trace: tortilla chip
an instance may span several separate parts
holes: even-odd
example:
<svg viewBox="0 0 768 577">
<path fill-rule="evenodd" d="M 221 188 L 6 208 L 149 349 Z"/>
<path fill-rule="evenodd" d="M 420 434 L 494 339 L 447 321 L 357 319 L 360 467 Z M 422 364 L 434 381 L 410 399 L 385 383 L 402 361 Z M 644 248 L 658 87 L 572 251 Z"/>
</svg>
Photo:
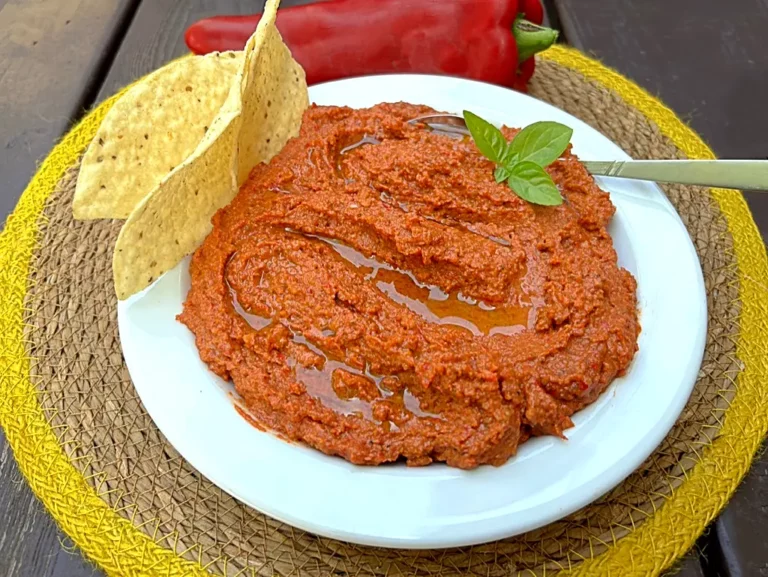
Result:
<svg viewBox="0 0 768 577">
<path fill-rule="evenodd" d="M 243 62 L 243 54 L 239 52 L 225 52 L 181 59 L 155 72 L 126 92 L 110 110 L 84 155 L 79 174 L 73 204 L 73 214 L 76 219 L 127 218 L 135 207 L 177 166 L 186 160 L 200 143 L 225 101 Z"/>
<path fill-rule="evenodd" d="M 113 270 L 116 291 L 119 299 L 124 299 L 142 290 L 196 249 L 212 229 L 211 219 L 217 210 L 228 204 L 234 197 L 241 181 L 255 164 L 267 161 L 278 152 L 290 137 L 298 134 L 303 112 L 309 104 L 303 70 L 292 58 L 276 30 L 275 21 L 278 0 L 268 0 L 263 16 L 254 34 L 246 45 L 242 67 L 227 99 L 203 140 L 188 159 L 179 166 L 145 198 L 130 215 L 119 235 L 114 253 Z"/>
<path fill-rule="evenodd" d="M 247 85 L 253 79 L 270 89 L 244 91 L 242 105 L 242 126 L 239 139 L 238 186 L 243 184 L 253 167 L 262 162 L 267 162 L 279 152 L 290 138 L 298 135 L 303 113 L 309 104 L 304 70 L 292 57 L 290 51 L 284 43 L 276 27 L 272 24 L 264 28 L 261 36 L 258 31 L 249 39 L 245 49 L 245 76 Z M 261 20 L 275 21 L 278 2 L 268 2 Z"/>
</svg>

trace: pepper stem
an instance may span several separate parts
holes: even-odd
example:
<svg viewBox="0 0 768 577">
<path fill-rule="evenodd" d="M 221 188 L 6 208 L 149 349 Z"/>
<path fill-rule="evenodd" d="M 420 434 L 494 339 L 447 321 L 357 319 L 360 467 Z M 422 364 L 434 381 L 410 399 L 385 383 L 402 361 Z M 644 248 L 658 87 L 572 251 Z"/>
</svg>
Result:
<svg viewBox="0 0 768 577">
<path fill-rule="evenodd" d="M 552 45 L 556 40 L 559 33 L 553 29 L 535 24 L 519 16 L 514 22 L 512 30 L 517 44 L 518 52 L 518 62 L 521 63 L 531 57 L 535 54 L 544 50 Z"/>
</svg>

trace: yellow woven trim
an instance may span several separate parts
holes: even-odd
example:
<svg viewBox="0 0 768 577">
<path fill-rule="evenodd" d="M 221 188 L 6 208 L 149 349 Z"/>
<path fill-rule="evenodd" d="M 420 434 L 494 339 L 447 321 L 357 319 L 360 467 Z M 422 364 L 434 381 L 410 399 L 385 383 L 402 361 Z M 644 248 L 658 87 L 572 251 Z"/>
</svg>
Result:
<svg viewBox="0 0 768 577">
<path fill-rule="evenodd" d="M 173 552 L 161 546 L 116 513 L 93 490 L 64 453 L 45 418 L 30 379 L 23 338 L 23 304 L 31 258 L 37 239 L 37 221 L 45 202 L 68 167 L 72 165 L 91 138 L 117 95 L 94 110 L 53 150 L 31 182 L 0 237 L 0 367 L 0 420 L 22 471 L 34 491 L 71 539 L 110 575 L 204 575 L 203 564 L 185 561 Z M 706 524 L 719 512 L 750 465 L 751 459 L 768 427 L 768 415 L 755 409 L 768 406 L 768 389 L 759 385 L 768 373 L 765 360 L 760 353 L 768 324 L 768 297 L 758 279 L 768 278 L 768 265 L 764 247 L 740 193 L 717 189 L 714 193 L 733 235 L 740 274 L 743 311 L 737 354 L 747 367 L 738 380 L 738 393 L 727 413 L 721 435 L 704 453 L 687 480 L 650 519 L 603 554 L 566 572 L 570 575 L 643 575 L 662 571 L 689 548 Z M 575 51 L 555 46 L 542 56 L 574 69 L 590 79 L 607 86 L 655 122 L 668 137 L 690 157 L 711 158 L 714 153 L 668 109 L 644 91 L 611 70 Z"/>
<path fill-rule="evenodd" d="M 733 190 L 713 189 L 713 194 L 727 220 L 733 239 L 739 274 L 741 303 L 740 334 L 737 344 L 737 357 L 746 367 L 737 380 L 737 393 L 725 414 L 723 426 L 717 439 L 702 452 L 701 459 L 688 474 L 687 480 L 675 490 L 665 504 L 636 530 L 620 540 L 607 552 L 576 567 L 568 575 L 645 575 L 662 572 L 689 549 L 706 526 L 722 509 L 745 474 L 768 429 L 768 362 L 765 353 L 768 336 L 768 289 L 764 283 L 768 276 L 768 261 L 764 244 L 741 193 Z M 577 71 L 587 78 L 610 89 L 658 125 L 662 133 L 691 158 L 715 158 L 713 151 L 668 108 L 648 93 L 616 72 L 572 49 L 556 46 L 545 52 L 541 57 Z"/>
<path fill-rule="evenodd" d="M 162 575 L 170 577 L 185 575 L 208 575 L 201 564 L 186 561 L 170 550 L 158 545 L 129 521 L 119 516 L 93 489 L 64 453 L 38 402 L 35 388 L 30 381 L 29 360 L 26 356 L 23 329 L 23 310 L 31 257 L 37 242 L 39 218 L 45 202 L 67 169 L 72 166 L 94 135 L 104 116 L 122 92 L 96 108 L 54 148 L 28 186 L 0 236 L 0 369 L 0 421 L 21 470 L 33 490 L 61 527 L 84 552 L 110 575 Z"/>
</svg>

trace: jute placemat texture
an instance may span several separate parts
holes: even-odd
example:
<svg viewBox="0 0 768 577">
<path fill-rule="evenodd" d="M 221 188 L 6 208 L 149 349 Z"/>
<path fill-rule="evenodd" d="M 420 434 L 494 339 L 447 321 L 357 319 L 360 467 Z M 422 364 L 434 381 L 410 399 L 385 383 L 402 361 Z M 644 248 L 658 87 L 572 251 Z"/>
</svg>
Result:
<svg viewBox="0 0 768 577">
<path fill-rule="evenodd" d="M 478 575 L 646 575 L 660 572 L 686 551 L 725 503 L 744 474 L 768 427 L 768 346 L 768 263 L 763 245 L 740 192 L 668 185 L 663 188 L 687 226 L 702 264 L 708 296 L 709 326 L 704 361 L 692 397 L 671 433 L 641 468 L 606 496 L 565 519 L 518 537 L 470 548 L 429 551 L 388 550 L 351 545 L 311 535 L 279 523 L 234 500 L 195 471 L 167 442 L 141 406 L 122 358 L 116 323 L 116 303 L 111 277 L 111 252 L 121 223 L 72 221 L 71 202 L 79 157 L 115 97 L 97 108 L 54 149 L 28 188 L 0 238 L 0 420 L 22 470 L 33 489 L 72 540 L 111 575 L 185 575 L 189 574 L 317 576 Z M 663 105 L 623 77 L 573 50 L 556 47 L 542 56 L 530 93 L 579 117 L 609 137 L 635 158 L 714 157 L 704 143 Z"/>
</svg>

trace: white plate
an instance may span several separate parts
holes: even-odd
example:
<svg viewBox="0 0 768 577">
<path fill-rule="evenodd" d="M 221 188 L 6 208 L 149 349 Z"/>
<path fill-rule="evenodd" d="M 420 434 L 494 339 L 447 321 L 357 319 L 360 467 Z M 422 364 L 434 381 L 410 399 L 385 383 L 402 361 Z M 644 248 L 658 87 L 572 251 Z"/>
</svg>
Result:
<svg viewBox="0 0 768 577">
<path fill-rule="evenodd" d="M 268 515 L 311 532 L 356 543 L 390 547 L 427 548 L 470 545 L 510 536 L 544 525 L 579 509 L 614 487 L 643 462 L 671 428 L 689 396 L 702 359 L 706 327 L 706 302 L 702 274 L 692 243 L 680 219 L 658 187 L 650 183 L 600 179 L 618 209 L 610 229 L 621 264 L 637 278 L 642 329 L 638 353 L 626 377 L 616 380 L 597 402 L 574 416 L 575 427 L 567 431 L 568 442 L 549 437 L 532 439 L 522 446 L 517 456 L 501 467 L 484 466 L 469 472 L 438 465 L 415 469 L 397 465 L 374 468 L 357 466 L 297 444 L 288 443 L 252 427 L 235 412 L 229 393 L 231 387 L 212 374 L 199 358 L 191 333 L 175 319 L 188 289 L 187 260 L 142 293 L 118 305 L 120 339 L 130 374 L 144 405 L 166 438 L 193 466 L 227 492 Z M 629 159 L 615 144 L 576 118 L 530 97 L 495 86 L 453 78 L 410 75 L 352 78 L 310 88 L 313 103 L 365 107 L 388 101 L 408 101 L 455 113 L 467 108 L 496 123 L 518 126 L 545 119 L 562 122 L 574 128 L 574 152 L 584 159 Z"/>
</svg>

